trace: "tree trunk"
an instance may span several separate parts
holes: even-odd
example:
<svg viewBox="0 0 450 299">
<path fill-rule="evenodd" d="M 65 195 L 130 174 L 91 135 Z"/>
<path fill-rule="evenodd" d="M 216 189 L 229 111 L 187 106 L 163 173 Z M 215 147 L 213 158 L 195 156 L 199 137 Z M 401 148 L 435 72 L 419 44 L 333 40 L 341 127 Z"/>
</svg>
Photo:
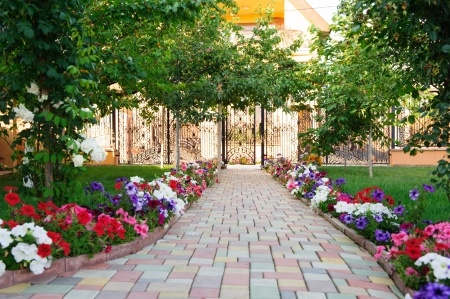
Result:
<svg viewBox="0 0 450 299">
<path fill-rule="evenodd" d="M 179 116 L 176 116 L 176 137 L 175 135 L 176 141 L 175 147 L 176 149 L 176 166 L 177 172 L 180 168 L 180 123 Z"/>
<path fill-rule="evenodd" d="M 368 143 L 368 159 L 369 177 L 372 178 L 373 176 L 373 163 L 372 158 L 373 154 L 372 145 L 372 139 L 373 135 L 372 128 L 372 124 L 370 124 L 369 134 Z"/>
<path fill-rule="evenodd" d="M 163 168 L 164 166 L 164 151 L 165 141 L 164 143 L 165 137 L 165 118 L 166 110 L 164 106 L 160 109 L 162 110 L 161 126 L 160 145 L 160 167 Z"/>
<path fill-rule="evenodd" d="M 217 123 L 217 163 L 218 163 L 217 167 L 218 173 L 220 172 L 222 164 L 221 151 L 222 130 L 222 124 L 220 120 L 218 118 Z M 220 116 L 221 110 L 221 105 L 219 105 L 218 109 L 218 113 Z"/>
<path fill-rule="evenodd" d="M 47 188 L 51 188 L 54 180 L 54 173 L 53 164 L 50 159 L 49 161 L 44 164 L 44 173 L 45 187 Z M 50 111 L 50 104 L 46 104 L 43 109 L 44 113 Z M 48 90 L 43 89 L 42 91 L 42 95 L 48 95 Z M 51 148 L 48 148 L 49 153 L 50 157 L 52 153 Z M 48 132 L 49 136 L 52 136 L 52 132 L 50 131 Z M 52 198 L 48 198 L 49 201 Z"/>
</svg>

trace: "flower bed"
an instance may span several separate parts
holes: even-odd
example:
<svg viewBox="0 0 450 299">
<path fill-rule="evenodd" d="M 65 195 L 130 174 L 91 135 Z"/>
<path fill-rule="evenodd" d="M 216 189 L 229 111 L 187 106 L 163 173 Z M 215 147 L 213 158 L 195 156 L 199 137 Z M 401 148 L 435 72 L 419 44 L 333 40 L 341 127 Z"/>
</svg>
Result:
<svg viewBox="0 0 450 299">
<path fill-rule="evenodd" d="M 101 182 L 92 182 L 86 189 L 86 199 L 82 202 L 88 202 L 92 204 L 82 206 L 72 203 L 58 207 L 51 202 L 43 202 L 33 206 L 22 201 L 15 187 L 7 187 L 5 198 L 11 210 L 11 218 L 7 220 L 0 220 L 0 281 L 0 288 L 28 280 L 31 275 L 53 274 L 76 269 L 81 266 L 105 261 L 135 252 L 156 241 L 164 235 L 171 223 L 184 212 L 188 205 L 199 198 L 206 187 L 213 184 L 216 177 L 216 165 L 211 161 L 203 162 L 199 161 L 194 163 L 182 163 L 180 172 L 174 171 L 166 173 L 162 177 L 149 182 L 137 176 L 129 178 L 118 178 L 114 188 L 118 191 L 114 194 L 106 193 Z"/>
<path fill-rule="evenodd" d="M 283 183 L 291 192 L 295 196 L 303 201 L 361 246 L 365 248 L 379 259 L 379 263 L 393 279 L 399 288 L 407 297 L 420 298 L 450 299 L 450 222 L 445 222 L 434 224 L 428 223 L 427 227 L 421 228 L 421 221 L 409 221 L 412 219 L 421 220 L 420 215 L 424 205 L 424 197 L 420 195 L 434 191 L 433 186 L 423 185 L 423 192 L 413 188 L 409 193 L 410 198 L 416 205 L 407 212 L 402 204 L 396 204 L 394 198 L 385 194 L 381 188 L 374 186 L 363 189 L 353 196 L 341 192 L 341 187 L 345 182 L 344 177 L 335 180 L 326 177 L 326 173 L 319 171 L 315 163 L 294 164 L 284 158 L 266 161 L 264 168 L 276 179 Z"/>
</svg>

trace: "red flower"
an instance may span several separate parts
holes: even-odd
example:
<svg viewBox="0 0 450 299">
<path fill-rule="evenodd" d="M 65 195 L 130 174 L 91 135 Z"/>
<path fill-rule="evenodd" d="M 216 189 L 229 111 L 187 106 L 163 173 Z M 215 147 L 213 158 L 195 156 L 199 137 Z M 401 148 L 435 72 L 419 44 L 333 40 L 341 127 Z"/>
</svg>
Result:
<svg viewBox="0 0 450 299">
<path fill-rule="evenodd" d="M 33 206 L 29 205 L 23 205 L 20 210 L 20 213 L 25 216 L 29 216 L 31 217 L 35 215 L 35 210 Z"/>
<path fill-rule="evenodd" d="M 95 232 L 99 237 L 103 236 L 104 232 L 103 226 L 99 223 L 101 222 L 97 222 L 94 227 L 93 229 Z"/>
<path fill-rule="evenodd" d="M 165 219 L 165 218 L 164 214 L 159 214 L 158 220 L 158 224 L 160 225 L 164 225 Z"/>
<path fill-rule="evenodd" d="M 14 186 L 5 186 L 4 189 L 6 192 L 10 193 L 14 192 L 18 190 L 18 188 Z"/>
<path fill-rule="evenodd" d="M 17 226 L 18 224 L 19 223 L 13 220 L 7 220 L 9 221 L 4 221 L 4 224 L 8 225 L 9 229 L 11 229 Z"/>
<path fill-rule="evenodd" d="M 177 184 L 179 183 L 175 180 L 170 180 L 169 182 L 169 186 L 174 192 L 177 188 Z"/>
<path fill-rule="evenodd" d="M 6 193 L 5 198 L 6 202 L 11 206 L 15 206 L 16 205 L 20 202 L 20 198 L 18 194 L 13 192 L 11 192 L 7 194 Z"/>
<path fill-rule="evenodd" d="M 122 182 L 117 182 L 114 187 L 116 190 L 120 190 L 122 186 Z"/>
<path fill-rule="evenodd" d="M 406 248 L 405 252 L 411 259 L 416 260 L 422 256 L 422 252 L 419 247 L 410 247 Z"/>
<path fill-rule="evenodd" d="M 161 204 L 160 200 L 156 199 L 152 200 L 150 200 L 148 201 L 148 205 L 150 208 L 155 209 L 161 205 Z"/>
<path fill-rule="evenodd" d="M 53 243 L 58 244 L 62 239 L 61 234 L 55 232 L 49 231 L 47 232 L 47 236 L 51 239 Z"/>
<path fill-rule="evenodd" d="M 51 254 L 52 252 L 51 246 L 47 244 L 40 244 L 38 248 L 38 249 L 37 253 L 40 257 L 45 258 Z"/>
<path fill-rule="evenodd" d="M 58 211 L 58 207 L 52 202 L 48 201 L 50 202 L 39 202 L 37 207 L 39 211 L 41 211 L 45 212 L 46 215 L 52 215 Z"/>
<path fill-rule="evenodd" d="M 105 252 L 106 253 L 107 253 L 111 252 L 112 248 L 112 246 L 108 245 L 107 247 L 106 245 Z"/>
<path fill-rule="evenodd" d="M 62 248 L 65 255 L 68 256 L 71 250 L 70 249 L 70 244 L 63 240 L 61 240 L 58 245 L 61 249 Z"/>
<path fill-rule="evenodd" d="M 77 214 L 77 216 L 78 222 L 83 225 L 85 225 L 89 223 L 92 219 L 92 215 L 88 212 L 85 210 L 81 211 Z"/>
</svg>

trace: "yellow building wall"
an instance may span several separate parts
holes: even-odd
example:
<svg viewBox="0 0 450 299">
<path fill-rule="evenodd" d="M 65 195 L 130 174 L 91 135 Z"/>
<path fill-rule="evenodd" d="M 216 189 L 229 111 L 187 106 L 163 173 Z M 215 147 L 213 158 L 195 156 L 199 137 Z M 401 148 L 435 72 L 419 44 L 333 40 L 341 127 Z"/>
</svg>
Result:
<svg viewBox="0 0 450 299">
<path fill-rule="evenodd" d="M 391 152 L 390 161 L 390 165 L 395 166 L 401 166 L 405 165 L 414 166 L 436 166 L 439 160 L 446 159 L 446 154 L 445 149 L 425 149 L 421 152 L 419 152 L 416 156 L 412 156 L 408 153 L 404 153 L 402 149 L 392 149 Z"/>
</svg>

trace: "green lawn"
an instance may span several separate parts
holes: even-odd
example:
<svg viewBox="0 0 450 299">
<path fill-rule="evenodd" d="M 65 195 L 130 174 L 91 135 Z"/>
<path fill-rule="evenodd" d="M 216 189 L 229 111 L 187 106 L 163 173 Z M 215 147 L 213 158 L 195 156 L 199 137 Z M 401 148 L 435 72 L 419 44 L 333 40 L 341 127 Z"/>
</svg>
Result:
<svg viewBox="0 0 450 299">
<path fill-rule="evenodd" d="M 407 207 L 413 203 L 409 198 L 409 191 L 416 187 L 425 194 L 422 190 L 422 184 L 430 184 L 431 174 L 435 167 L 404 166 L 400 167 L 380 166 L 375 166 L 373 170 L 373 178 L 368 177 L 368 167 L 358 166 L 325 166 L 320 168 L 328 173 L 327 177 L 335 179 L 342 177 L 345 178 L 347 183 L 343 187 L 343 191 L 353 195 L 360 190 L 366 187 L 373 186 L 377 186 L 384 190 L 385 194 L 393 196 L 397 203 L 400 202 Z M 437 190 L 434 194 L 427 193 L 427 206 L 422 218 L 431 220 L 434 222 L 450 220 L 450 203 L 442 190 Z"/>
</svg>

